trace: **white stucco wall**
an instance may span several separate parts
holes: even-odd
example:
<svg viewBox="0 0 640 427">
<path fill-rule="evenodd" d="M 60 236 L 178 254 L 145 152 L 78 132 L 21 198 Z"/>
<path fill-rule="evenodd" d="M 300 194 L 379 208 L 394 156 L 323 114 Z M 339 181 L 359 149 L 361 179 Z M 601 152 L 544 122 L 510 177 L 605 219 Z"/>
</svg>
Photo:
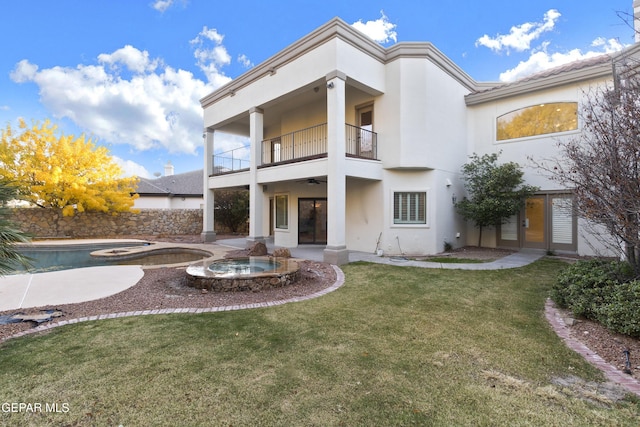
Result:
<svg viewBox="0 0 640 427">
<path fill-rule="evenodd" d="M 499 162 L 516 162 L 523 168 L 525 183 L 539 187 L 542 192 L 568 190 L 555 181 L 551 180 L 549 175 L 535 166 L 535 162 L 542 162 L 546 159 L 562 159 L 559 144 L 580 136 L 582 125 L 578 112 L 578 130 L 554 134 L 541 135 L 502 141 L 496 141 L 496 118 L 506 113 L 525 107 L 556 102 L 578 102 L 579 110 L 589 89 L 606 83 L 606 80 L 600 79 L 585 82 L 576 83 L 492 101 L 469 107 L 467 155 L 475 153 L 479 155 L 500 152 Z M 581 220 L 578 227 L 577 250 L 580 255 L 593 255 L 606 253 L 606 249 L 585 227 Z M 483 246 L 496 246 L 496 231 L 492 227 L 483 229 Z M 476 246 L 478 238 L 478 230 L 470 223 L 467 232 L 467 243 Z"/>
<path fill-rule="evenodd" d="M 528 160 L 531 156 L 537 161 L 558 156 L 557 142 L 580 135 L 578 131 L 496 142 L 496 117 L 523 107 L 546 103 L 581 101 L 584 88 L 604 82 L 600 80 L 577 84 L 560 81 L 560 86 L 550 89 L 533 88 L 531 92 L 517 95 L 520 85 L 511 91 L 512 95 L 470 106 L 465 105 L 465 96 L 475 84 L 450 61 L 426 43 L 402 43 L 386 50 L 353 31 L 347 24 L 333 21 L 302 38 L 207 98 L 212 103 L 204 106 L 204 127 L 249 134 L 249 112 L 254 106 L 264 112 L 263 138 L 269 139 L 330 121 L 332 129 L 344 122 L 356 125 L 358 106 L 373 104 L 373 127 L 378 136 L 378 163 L 349 158 L 340 167 L 340 175 L 346 174 L 346 200 L 329 200 L 328 203 L 344 203 L 346 231 L 345 239 L 348 249 L 373 252 L 380 235 L 380 248 L 388 254 L 427 254 L 441 252 L 446 241 L 455 247 L 477 243 L 477 229 L 464 223 L 455 212 L 453 198 L 461 200 L 465 195 L 459 171 L 470 155 L 502 152 L 500 162 L 515 161 L 523 167 L 526 182 L 547 191 L 563 190 Z M 259 187 L 264 214 L 259 220 L 266 235 L 269 229 L 269 199 L 278 194 L 289 196 L 289 229 L 274 231 L 276 246 L 296 247 L 298 238 L 298 199 L 310 197 L 327 198 L 327 185 L 307 186 L 305 181 L 309 176 L 331 181 L 327 158 L 252 170 L 252 183 Z M 394 191 L 425 191 L 427 195 L 427 225 L 393 225 L 393 195 Z M 340 116 L 344 106 L 344 119 L 327 118 L 327 96 L 326 79 L 336 77 L 346 79 L 342 96 L 342 81 L 338 79 Z M 249 173 L 243 172 L 208 178 L 210 189 L 249 185 Z M 496 246 L 495 230 L 485 229 L 483 245 Z M 580 235 L 578 245 L 580 253 L 592 253 L 587 237 Z"/>
<path fill-rule="evenodd" d="M 457 171 L 461 163 L 459 154 L 466 149 L 467 134 L 463 126 L 458 124 L 467 122 L 467 111 L 463 98 L 469 91 L 434 64 L 428 58 L 400 58 L 387 64 L 387 92 L 376 101 L 376 127 L 381 137 L 387 144 L 380 147 L 379 152 L 386 168 L 407 168 L 438 169 Z"/>
<path fill-rule="evenodd" d="M 204 199 L 202 198 L 184 197 L 186 198 L 178 197 L 153 197 L 141 196 L 134 201 L 134 209 L 201 209 L 204 203 Z"/>
<path fill-rule="evenodd" d="M 270 103 L 296 91 L 304 87 L 311 89 L 320 82 L 324 82 L 326 76 L 336 70 L 340 70 L 360 84 L 384 92 L 384 78 L 385 72 L 383 64 L 350 44 L 338 39 L 331 39 L 306 52 L 304 56 L 300 57 L 277 68 L 274 73 L 266 73 L 259 79 L 252 81 L 250 87 L 237 89 L 232 96 L 223 97 L 216 102 L 215 108 L 204 108 L 204 127 L 215 127 L 247 112 L 250 108 Z M 279 134 L 277 130 L 270 130 L 268 134 Z M 286 133 L 286 123 L 279 133 Z"/>
<path fill-rule="evenodd" d="M 380 205 L 383 198 L 383 185 L 381 181 L 376 181 L 352 178 L 347 178 L 346 221 L 347 247 L 351 250 L 373 253 L 376 248 L 376 243 L 380 233 L 384 233 L 384 207 Z"/>
</svg>

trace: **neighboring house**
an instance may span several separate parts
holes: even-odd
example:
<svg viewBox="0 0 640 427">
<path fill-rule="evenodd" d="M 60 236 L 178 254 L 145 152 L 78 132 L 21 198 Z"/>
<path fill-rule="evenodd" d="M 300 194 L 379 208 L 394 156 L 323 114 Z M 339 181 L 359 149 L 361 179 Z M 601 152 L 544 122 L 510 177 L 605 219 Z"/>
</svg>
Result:
<svg viewBox="0 0 640 427">
<path fill-rule="evenodd" d="M 250 188 L 250 226 L 248 244 L 273 236 L 275 246 L 292 247 L 303 244 L 323 244 L 325 261 L 338 264 L 348 262 L 348 250 L 371 252 L 381 249 L 386 254 L 430 254 L 442 251 L 446 241 L 456 247 L 477 242 L 477 231 L 455 213 L 454 202 L 465 195 L 460 172 L 469 155 L 502 152 L 500 160 L 528 165 L 527 156 L 553 157 L 557 152 L 556 140 L 579 133 L 577 113 L 585 88 L 612 80 L 612 56 L 604 56 L 557 69 L 510 84 L 476 82 L 430 43 L 401 42 L 385 49 L 337 17 L 201 100 L 204 111 L 206 187 L 203 240 L 215 240 L 213 198 L 214 188 Z M 592 253 L 587 237 L 582 237 L 571 209 L 571 190 L 560 188 L 531 167 L 524 167 L 526 182 L 541 187 L 540 193 L 528 200 L 522 213 L 483 241 L 484 245 Z M 510 133 L 508 125 L 515 111 L 551 104 L 557 112 L 558 133 L 524 135 Z M 250 160 L 221 167 L 224 155 L 215 154 L 217 131 L 250 137 Z M 637 44 L 625 54 L 638 55 Z"/>
<path fill-rule="evenodd" d="M 140 178 L 138 185 L 137 192 L 139 196 L 134 203 L 134 208 L 141 209 L 200 209 L 204 206 L 203 189 L 203 169 L 180 174 L 173 174 L 173 166 L 169 164 L 165 168 L 165 176 L 153 179 Z"/>
</svg>

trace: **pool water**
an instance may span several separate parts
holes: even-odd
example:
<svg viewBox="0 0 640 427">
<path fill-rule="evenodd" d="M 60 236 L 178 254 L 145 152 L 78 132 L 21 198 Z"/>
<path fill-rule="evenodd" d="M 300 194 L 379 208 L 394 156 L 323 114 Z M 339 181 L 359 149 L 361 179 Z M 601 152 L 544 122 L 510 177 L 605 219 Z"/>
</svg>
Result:
<svg viewBox="0 0 640 427">
<path fill-rule="evenodd" d="M 245 257 L 215 260 L 213 262 L 209 259 L 189 265 L 186 270 L 188 286 L 215 292 L 242 292 L 247 291 L 254 292 L 286 286 L 292 284 L 299 278 L 300 266 L 297 260 L 286 258 L 274 258 L 262 256 L 260 257 Z"/>
<path fill-rule="evenodd" d="M 273 270 L 279 267 L 280 263 L 269 259 L 251 258 L 240 258 L 236 259 L 217 260 L 210 264 L 207 269 L 216 275 L 243 275 L 259 273 Z"/>
<path fill-rule="evenodd" d="M 33 267 L 27 269 L 22 266 L 16 266 L 16 273 L 35 273 L 64 270 L 78 268 L 100 266 L 129 265 L 156 265 L 193 262 L 208 257 L 200 253 L 188 252 L 154 253 L 142 254 L 138 257 L 126 259 L 112 259 L 90 256 L 91 252 L 102 249 L 117 247 L 117 244 L 108 246 L 86 246 L 81 248 L 75 247 L 66 248 L 61 246 L 56 248 L 20 249 L 20 253 L 32 258 L 31 263 Z M 129 243 L 127 247 L 136 246 Z"/>
</svg>

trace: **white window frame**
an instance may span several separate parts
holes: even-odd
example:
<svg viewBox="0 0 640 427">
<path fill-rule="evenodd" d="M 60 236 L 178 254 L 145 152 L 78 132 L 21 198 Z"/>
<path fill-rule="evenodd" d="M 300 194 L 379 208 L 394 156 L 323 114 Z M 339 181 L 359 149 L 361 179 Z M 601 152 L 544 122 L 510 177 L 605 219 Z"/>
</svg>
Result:
<svg viewBox="0 0 640 427">
<path fill-rule="evenodd" d="M 429 227 L 429 208 L 430 204 L 429 189 L 398 189 L 396 190 L 392 190 L 390 196 L 390 208 L 391 226 L 401 228 L 425 228 Z M 424 221 L 408 221 L 396 222 L 395 213 L 395 206 L 396 194 L 424 194 Z"/>
<path fill-rule="evenodd" d="M 536 103 L 523 107 L 514 108 L 512 109 L 496 115 L 493 121 L 493 144 L 498 145 L 514 143 L 553 138 L 558 138 L 571 137 L 574 135 L 581 133 L 582 129 L 580 117 L 580 111 L 581 105 L 580 101 L 572 100 L 553 100 L 549 101 Z M 542 104 L 558 104 L 561 103 L 566 103 L 577 104 L 577 109 L 578 113 L 577 118 L 577 129 L 548 133 L 531 135 L 514 138 L 500 140 L 497 138 L 498 126 L 498 119 L 510 113 L 527 108 Z"/>
<path fill-rule="evenodd" d="M 289 224 L 291 217 L 290 212 L 289 193 L 280 193 L 274 195 L 274 230 L 283 231 L 289 231 Z M 278 200 L 284 197 L 286 201 L 286 205 L 284 213 L 285 215 L 285 224 L 279 224 L 278 222 L 279 218 L 278 217 L 279 207 Z"/>
</svg>

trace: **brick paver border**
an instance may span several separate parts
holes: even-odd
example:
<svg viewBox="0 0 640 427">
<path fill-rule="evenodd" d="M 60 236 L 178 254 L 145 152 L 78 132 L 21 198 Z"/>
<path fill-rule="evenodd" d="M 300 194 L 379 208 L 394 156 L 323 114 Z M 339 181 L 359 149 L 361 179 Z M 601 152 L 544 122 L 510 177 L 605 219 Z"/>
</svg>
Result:
<svg viewBox="0 0 640 427">
<path fill-rule="evenodd" d="M 223 306 L 203 308 L 171 308 L 147 310 L 134 311 L 114 313 L 97 315 L 59 321 L 40 325 L 34 328 L 20 332 L 8 337 L 0 342 L 15 338 L 50 330 L 57 327 L 84 322 L 107 319 L 111 319 L 138 316 L 161 314 L 187 313 L 194 314 L 218 312 L 260 308 L 276 306 L 294 302 L 300 302 L 320 297 L 336 290 L 344 284 L 345 277 L 343 272 L 338 266 L 331 265 L 336 273 L 336 280 L 331 286 L 311 294 L 282 300 L 264 302 L 260 303 L 242 304 L 230 306 Z"/>
<path fill-rule="evenodd" d="M 630 392 L 640 396 L 640 381 L 622 372 L 607 362 L 585 345 L 572 337 L 567 326 L 552 300 L 547 299 L 545 306 L 545 316 L 548 321 L 556 333 L 565 343 L 569 348 L 575 351 L 585 358 L 591 364 L 602 371 L 609 380 L 622 386 Z"/>
</svg>

